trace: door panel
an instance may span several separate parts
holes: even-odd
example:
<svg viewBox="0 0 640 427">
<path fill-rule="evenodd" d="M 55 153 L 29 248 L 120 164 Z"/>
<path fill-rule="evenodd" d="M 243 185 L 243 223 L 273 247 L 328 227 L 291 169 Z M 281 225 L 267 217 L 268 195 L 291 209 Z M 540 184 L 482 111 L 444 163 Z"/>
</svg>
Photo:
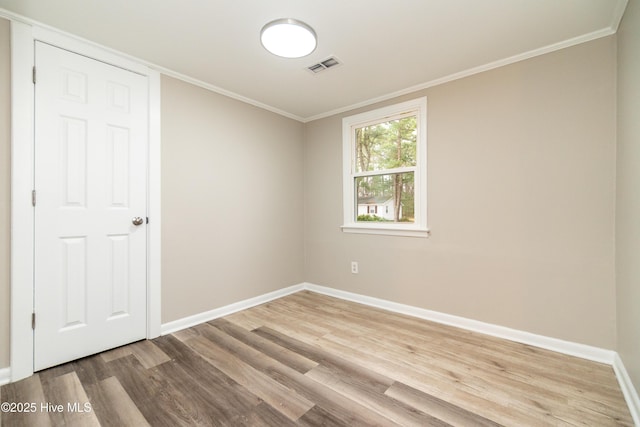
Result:
<svg viewBox="0 0 640 427">
<path fill-rule="evenodd" d="M 148 122 L 148 85 L 146 77 L 36 41 L 36 70 L 35 186 L 37 193 L 35 232 L 35 299 L 36 327 L 34 333 L 34 369 L 39 370 L 144 338 L 146 334 L 146 224 L 133 225 L 132 217 L 146 217 Z"/>
</svg>

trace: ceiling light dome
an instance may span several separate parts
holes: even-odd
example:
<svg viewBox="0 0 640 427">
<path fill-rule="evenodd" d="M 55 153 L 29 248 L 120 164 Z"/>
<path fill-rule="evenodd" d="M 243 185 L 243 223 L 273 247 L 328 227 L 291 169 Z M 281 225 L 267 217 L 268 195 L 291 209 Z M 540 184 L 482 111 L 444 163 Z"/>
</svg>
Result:
<svg viewBox="0 0 640 427">
<path fill-rule="evenodd" d="M 317 43 L 316 35 L 313 29 L 308 25 L 303 22 L 293 19 L 286 18 L 271 21 L 263 27 L 261 33 L 261 43 L 268 51 L 278 56 L 288 58 L 298 58 L 308 55 L 315 50 Z"/>
</svg>

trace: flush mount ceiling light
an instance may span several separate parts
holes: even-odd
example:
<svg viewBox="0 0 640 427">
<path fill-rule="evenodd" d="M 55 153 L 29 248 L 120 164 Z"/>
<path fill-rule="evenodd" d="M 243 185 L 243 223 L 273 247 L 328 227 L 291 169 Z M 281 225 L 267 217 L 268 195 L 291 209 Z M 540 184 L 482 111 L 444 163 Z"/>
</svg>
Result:
<svg viewBox="0 0 640 427">
<path fill-rule="evenodd" d="M 316 35 L 313 29 L 308 25 L 303 22 L 293 19 L 286 18 L 271 21 L 263 27 L 261 33 L 261 44 L 271 53 L 278 56 L 288 58 L 298 58 L 308 55 L 315 50 L 317 43 Z"/>
</svg>

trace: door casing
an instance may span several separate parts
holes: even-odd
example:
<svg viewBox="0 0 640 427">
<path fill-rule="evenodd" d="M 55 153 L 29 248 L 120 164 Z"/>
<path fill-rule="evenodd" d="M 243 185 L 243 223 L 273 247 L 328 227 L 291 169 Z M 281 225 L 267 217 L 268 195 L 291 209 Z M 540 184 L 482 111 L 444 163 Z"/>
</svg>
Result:
<svg viewBox="0 0 640 427">
<path fill-rule="evenodd" d="M 31 198 L 34 187 L 34 87 L 32 77 L 34 62 L 34 45 L 37 40 L 107 63 L 145 75 L 149 83 L 149 119 L 148 182 L 147 193 L 149 220 L 147 231 L 147 339 L 160 336 L 161 318 L 161 262 L 160 159 L 160 74 L 146 65 L 107 49 L 72 36 L 26 23 L 11 20 L 11 147 L 12 151 L 11 170 L 11 323 L 10 331 L 11 382 L 33 375 L 34 370 L 33 335 L 32 322 L 34 287 L 34 211 Z"/>
</svg>

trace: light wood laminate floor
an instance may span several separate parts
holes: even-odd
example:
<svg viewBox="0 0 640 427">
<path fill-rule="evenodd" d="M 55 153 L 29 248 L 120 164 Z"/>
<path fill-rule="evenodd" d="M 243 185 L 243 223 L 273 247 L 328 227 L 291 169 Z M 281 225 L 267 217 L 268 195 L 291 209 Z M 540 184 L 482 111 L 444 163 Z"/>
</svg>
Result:
<svg viewBox="0 0 640 427">
<path fill-rule="evenodd" d="M 634 425 L 611 367 L 532 347 L 304 291 L 152 341 L 143 341 L 40 372 L 27 379 L 0 388 L 0 402 L 22 403 L 36 409 L 33 413 L 1 413 L 1 426 L 139 426 L 224 425 L 281 426 L 298 425 L 351 426 L 397 425 L 410 426 L 533 426 L 554 425 L 587 426 Z"/>
</svg>

